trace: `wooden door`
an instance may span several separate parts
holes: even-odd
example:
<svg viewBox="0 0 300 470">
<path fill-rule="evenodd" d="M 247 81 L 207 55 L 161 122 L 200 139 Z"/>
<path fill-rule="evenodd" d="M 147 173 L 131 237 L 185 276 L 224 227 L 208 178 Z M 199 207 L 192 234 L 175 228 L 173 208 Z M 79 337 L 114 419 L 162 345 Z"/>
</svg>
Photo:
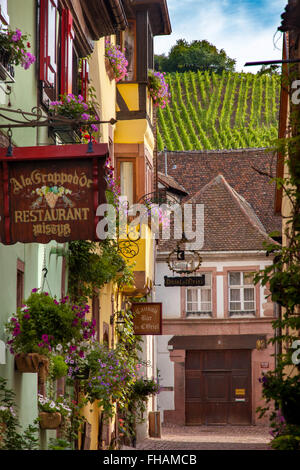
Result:
<svg viewBox="0 0 300 470">
<path fill-rule="evenodd" d="M 231 424 L 242 425 L 251 424 L 251 350 L 215 350 L 213 351 L 187 351 L 186 356 L 186 364 L 185 383 L 186 394 L 185 398 L 186 412 L 186 424 L 190 425 L 205 424 L 220 425 Z"/>
</svg>

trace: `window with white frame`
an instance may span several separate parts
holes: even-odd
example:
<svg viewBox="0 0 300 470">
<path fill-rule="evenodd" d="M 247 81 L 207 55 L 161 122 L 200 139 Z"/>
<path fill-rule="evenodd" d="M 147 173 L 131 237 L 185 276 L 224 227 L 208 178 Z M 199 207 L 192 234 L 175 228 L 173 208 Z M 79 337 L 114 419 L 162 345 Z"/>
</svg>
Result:
<svg viewBox="0 0 300 470">
<path fill-rule="evenodd" d="M 188 288 L 186 290 L 186 312 L 187 316 L 200 316 L 207 315 L 211 316 L 212 310 L 212 290 L 211 273 L 205 273 L 205 286 Z"/>
<path fill-rule="evenodd" d="M 228 272 L 229 294 L 229 311 L 230 315 L 243 314 L 247 314 L 254 315 L 256 307 L 255 302 L 255 287 L 253 281 L 253 273 L 245 272 Z"/>
</svg>

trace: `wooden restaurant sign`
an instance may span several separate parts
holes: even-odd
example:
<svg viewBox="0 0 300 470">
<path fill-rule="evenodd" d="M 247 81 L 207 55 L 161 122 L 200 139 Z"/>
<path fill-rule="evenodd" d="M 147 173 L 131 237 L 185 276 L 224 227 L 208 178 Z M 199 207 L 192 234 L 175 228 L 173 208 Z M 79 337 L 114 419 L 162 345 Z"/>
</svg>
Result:
<svg viewBox="0 0 300 470">
<path fill-rule="evenodd" d="M 162 335 L 162 303 L 149 302 L 147 303 L 141 302 L 139 303 L 133 303 L 132 306 L 133 317 L 134 333 L 137 335 Z"/>
<path fill-rule="evenodd" d="M 14 147 L 12 156 L 6 156 L 7 149 L 0 149 L 0 242 L 4 244 L 13 244 L 17 242 L 29 243 L 33 242 L 46 243 L 52 240 L 59 242 L 65 242 L 73 240 L 96 240 L 96 226 L 99 220 L 96 216 L 96 212 L 98 205 L 105 202 L 105 192 L 104 165 L 108 152 L 107 144 L 93 144 L 93 153 L 87 153 L 88 146 L 84 144 L 75 145 L 28 147 Z"/>
</svg>

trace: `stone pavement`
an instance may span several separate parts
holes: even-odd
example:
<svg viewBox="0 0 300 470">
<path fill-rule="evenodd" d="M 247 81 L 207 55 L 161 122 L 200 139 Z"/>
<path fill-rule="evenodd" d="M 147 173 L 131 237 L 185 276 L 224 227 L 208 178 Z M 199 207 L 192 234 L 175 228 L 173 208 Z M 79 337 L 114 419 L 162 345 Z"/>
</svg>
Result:
<svg viewBox="0 0 300 470">
<path fill-rule="evenodd" d="M 148 438 L 137 445 L 136 450 L 268 450 L 272 449 L 268 445 L 271 439 L 269 432 L 269 428 L 265 426 L 183 426 L 170 425 L 162 427 L 160 439 L 156 438 Z"/>
</svg>

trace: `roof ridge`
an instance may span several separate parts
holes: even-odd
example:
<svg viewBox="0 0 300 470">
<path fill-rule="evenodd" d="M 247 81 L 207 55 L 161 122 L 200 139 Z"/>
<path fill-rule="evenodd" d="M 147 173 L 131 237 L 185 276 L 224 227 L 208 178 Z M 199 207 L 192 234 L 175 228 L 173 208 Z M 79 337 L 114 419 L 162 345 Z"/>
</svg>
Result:
<svg viewBox="0 0 300 470">
<path fill-rule="evenodd" d="M 227 181 L 223 175 L 221 175 L 224 183 L 224 185 L 229 193 L 237 202 L 240 209 L 246 217 L 252 226 L 257 230 L 266 238 L 270 241 L 270 238 L 259 218 L 254 210 L 247 200 L 236 191 Z M 245 201 L 248 206 L 249 210 L 253 213 L 255 217 L 259 222 L 259 224 L 255 223 L 243 206 L 241 203 L 241 200 Z"/>
<path fill-rule="evenodd" d="M 207 183 L 199 190 L 190 197 L 187 199 L 185 199 L 184 203 L 188 203 L 190 200 L 195 198 L 202 193 L 206 191 L 207 188 L 215 183 L 217 179 L 221 177 L 224 179 L 225 179 L 223 175 L 221 173 L 219 174 Z"/>
<path fill-rule="evenodd" d="M 193 203 L 193 200 L 200 196 L 202 194 L 211 186 L 219 182 L 222 182 L 224 186 L 233 199 L 236 201 L 241 211 L 253 227 L 260 232 L 261 236 L 262 235 L 270 241 L 270 238 L 258 216 L 248 201 L 235 190 L 227 181 L 223 174 L 220 173 L 215 177 L 196 193 L 184 202 L 186 203 Z M 255 223 L 243 206 L 241 201 L 245 201 L 249 209 L 253 214 L 258 223 Z"/>
</svg>

